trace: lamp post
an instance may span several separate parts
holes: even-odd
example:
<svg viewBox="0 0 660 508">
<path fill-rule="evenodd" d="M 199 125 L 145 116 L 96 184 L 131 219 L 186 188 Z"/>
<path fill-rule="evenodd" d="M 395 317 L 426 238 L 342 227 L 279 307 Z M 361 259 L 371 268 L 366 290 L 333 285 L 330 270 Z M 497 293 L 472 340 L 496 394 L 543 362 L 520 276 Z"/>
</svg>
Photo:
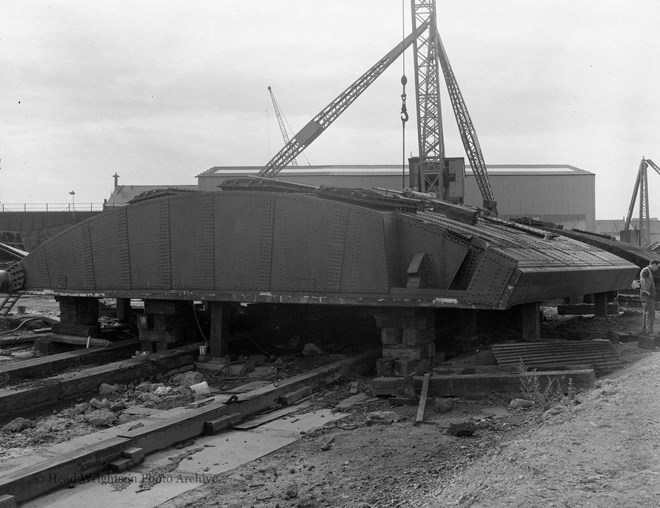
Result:
<svg viewBox="0 0 660 508">
<path fill-rule="evenodd" d="M 75 211 L 75 190 L 74 192 L 73 190 L 68 193 L 72 196 L 72 211 L 76 212 Z"/>
</svg>

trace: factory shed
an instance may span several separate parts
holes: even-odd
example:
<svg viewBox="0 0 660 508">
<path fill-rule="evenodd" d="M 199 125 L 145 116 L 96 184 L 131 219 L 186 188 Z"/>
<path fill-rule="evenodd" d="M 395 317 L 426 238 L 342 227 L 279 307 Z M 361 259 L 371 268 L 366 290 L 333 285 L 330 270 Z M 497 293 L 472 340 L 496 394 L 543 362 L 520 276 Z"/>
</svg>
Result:
<svg viewBox="0 0 660 508">
<path fill-rule="evenodd" d="M 569 165 L 534 164 L 530 165 L 489 165 L 487 169 L 498 206 L 500 217 L 507 219 L 518 217 L 530 217 L 543 221 L 559 224 L 565 227 L 591 231 L 595 231 L 595 174 Z M 329 165 L 325 166 L 288 166 L 278 174 L 277 179 L 317 186 L 323 185 L 353 188 L 384 188 L 399 190 L 408 185 L 408 174 L 404 175 L 401 166 L 389 165 Z M 256 176 L 262 166 L 217 166 L 197 175 L 199 190 L 218 190 L 217 186 L 226 180 L 242 176 Z M 466 172 L 464 204 L 482 207 L 483 200 L 471 169 L 467 164 Z"/>
</svg>

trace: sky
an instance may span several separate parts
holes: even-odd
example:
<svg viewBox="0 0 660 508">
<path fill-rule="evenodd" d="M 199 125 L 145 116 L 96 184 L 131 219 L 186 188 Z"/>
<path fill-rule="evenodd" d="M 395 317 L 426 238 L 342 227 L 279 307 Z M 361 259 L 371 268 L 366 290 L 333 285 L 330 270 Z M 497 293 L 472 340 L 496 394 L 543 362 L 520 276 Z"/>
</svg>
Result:
<svg viewBox="0 0 660 508">
<path fill-rule="evenodd" d="M 270 85 L 290 127 L 296 132 L 412 31 L 409 0 L 265 0 L 237 1 L 125 0 L 3 0 L 0 32 L 0 203 L 99 203 L 112 194 L 114 173 L 123 185 L 195 185 L 196 176 L 212 166 L 265 165 L 283 143 L 267 89 Z M 569 164 L 596 174 L 596 219 L 622 219 L 627 213 L 641 157 L 660 162 L 660 0 L 436 0 L 439 32 L 480 140 L 486 164 Z M 401 74 L 406 72 L 410 122 L 406 125 L 405 151 L 416 155 L 412 50 L 407 51 L 304 152 L 311 164 L 401 164 L 403 150 L 400 114 Z M 444 84 L 442 109 L 446 156 L 465 156 Z M 660 216 L 660 174 L 649 171 L 650 216 Z"/>
</svg>

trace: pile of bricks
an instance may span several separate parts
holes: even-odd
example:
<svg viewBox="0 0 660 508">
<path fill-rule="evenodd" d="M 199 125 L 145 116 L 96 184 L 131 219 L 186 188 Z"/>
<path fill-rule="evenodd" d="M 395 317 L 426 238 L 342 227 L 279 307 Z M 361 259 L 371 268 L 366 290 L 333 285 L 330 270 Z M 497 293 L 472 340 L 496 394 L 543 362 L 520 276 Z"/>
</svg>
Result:
<svg viewBox="0 0 660 508">
<path fill-rule="evenodd" d="M 377 375 L 386 377 L 395 376 L 407 376 L 415 373 L 422 374 L 431 370 L 436 358 L 436 348 L 435 341 L 436 335 L 434 311 L 414 309 L 393 309 L 376 315 L 377 326 L 381 329 L 381 340 L 383 348 L 383 357 L 377 360 Z"/>
</svg>

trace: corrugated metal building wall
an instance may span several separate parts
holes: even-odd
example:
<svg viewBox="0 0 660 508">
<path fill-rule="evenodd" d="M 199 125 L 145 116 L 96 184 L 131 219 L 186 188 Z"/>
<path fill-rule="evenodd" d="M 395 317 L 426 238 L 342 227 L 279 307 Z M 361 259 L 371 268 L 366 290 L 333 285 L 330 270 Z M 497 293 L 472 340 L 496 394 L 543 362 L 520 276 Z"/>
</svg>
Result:
<svg viewBox="0 0 660 508">
<path fill-rule="evenodd" d="M 488 165 L 488 172 L 500 214 L 503 218 L 530 217 L 549 222 L 560 224 L 567 228 L 595 231 L 595 174 L 569 165 Z M 385 165 L 357 165 L 353 166 L 309 166 L 287 167 L 280 172 L 277 179 L 313 185 L 328 185 L 353 188 L 372 188 L 377 187 L 399 190 L 408 185 L 407 175 L 403 175 L 401 166 Z M 257 174 L 262 167 L 221 166 L 211 168 L 197 176 L 199 190 L 217 190 L 217 185 L 230 178 Z M 482 207 L 482 198 L 469 166 L 466 167 L 465 204 Z"/>
</svg>

